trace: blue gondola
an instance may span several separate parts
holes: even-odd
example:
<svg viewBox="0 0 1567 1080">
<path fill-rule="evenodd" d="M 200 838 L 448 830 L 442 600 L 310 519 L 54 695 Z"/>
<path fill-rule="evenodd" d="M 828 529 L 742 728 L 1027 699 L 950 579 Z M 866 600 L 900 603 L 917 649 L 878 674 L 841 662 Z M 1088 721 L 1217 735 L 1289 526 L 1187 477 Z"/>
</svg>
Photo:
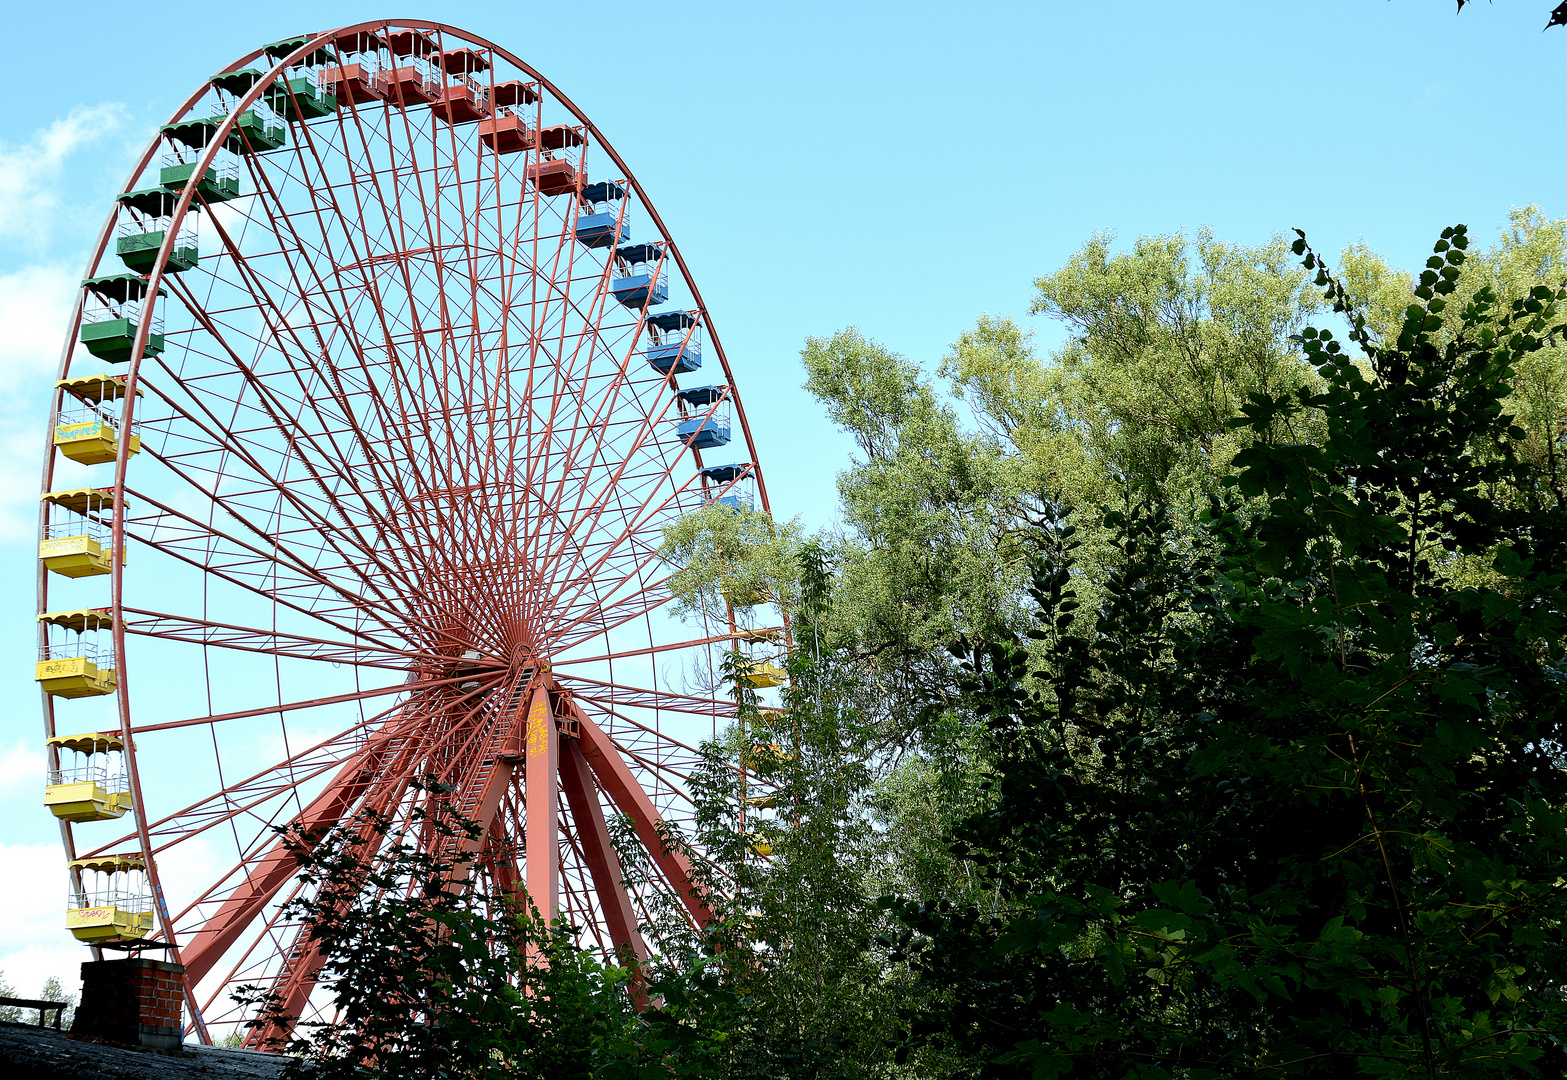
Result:
<svg viewBox="0 0 1567 1080">
<path fill-rule="evenodd" d="M 612 182 L 599 182 L 584 186 L 581 193 L 582 204 L 587 213 L 578 215 L 574 230 L 575 239 L 591 248 L 611 247 L 630 238 L 629 214 L 625 221 L 620 221 L 620 209 L 606 204 L 625 198 L 625 190 L 622 185 Z"/>
<path fill-rule="evenodd" d="M 725 445 L 730 441 L 730 428 L 728 422 L 722 422 L 716 417 L 692 417 L 680 422 L 676 429 L 678 437 L 689 447 L 700 449 L 708 449 Z"/>
<path fill-rule="evenodd" d="M 700 470 L 700 475 L 707 480 L 717 483 L 730 483 L 751 472 L 751 463 L 735 463 L 731 464 L 706 467 Z"/>
<path fill-rule="evenodd" d="M 630 237 L 630 221 L 621 222 L 619 211 L 612 210 L 606 212 L 582 215 L 577 218 L 574 230 L 574 239 L 590 248 L 608 248 Z"/>
<path fill-rule="evenodd" d="M 611 292 L 619 302 L 630 308 L 641 308 L 658 304 L 668 300 L 668 287 L 667 274 L 660 271 L 631 273 L 612 279 Z M 654 243 L 642 243 L 615 248 L 616 258 L 635 266 L 648 263 L 659 265 L 663 255 L 663 249 Z"/>
<path fill-rule="evenodd" d="M 681 334 L 680 340 L 666 340 L 645 350 L 644 355 L 650 364 L 663 375 L 687 373 L 699 369 L 701 365 L 700 341 L 696 333 L 686 334 L 687 330 L 697 325 L 696 313 L 687 311 L 668 311 L 648 314 L 647 323 L 665 334 Z"/>
<path fill-rule="evenodd" d="M 707 449 L 727 444 L 730 440 L 730 425 L 725 395 L 727 387 L 709 385 L 677 391 L 676 398 L 686 405 L 704 409 L 704 414 L 682 420 L 677 426 L 677 435 L 686 445 L 699 449 Z"/>
</svg>

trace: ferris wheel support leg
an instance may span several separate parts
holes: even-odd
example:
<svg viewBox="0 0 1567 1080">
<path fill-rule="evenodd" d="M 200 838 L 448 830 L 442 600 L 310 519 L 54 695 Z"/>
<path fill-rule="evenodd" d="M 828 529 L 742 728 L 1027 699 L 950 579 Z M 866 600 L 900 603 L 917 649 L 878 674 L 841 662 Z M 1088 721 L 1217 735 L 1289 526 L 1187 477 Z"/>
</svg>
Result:
<svg viewBox="0 0 1567 1080">
<path fill-rule="evenodd" d="M 242 1044 L 248 1049 L 268 1049 L 292 1033 L 295 1022 L 301 1017 L 324 963 L 320 943 L 310 938 L 308 927 L 302 925 L 297 927 L 292 945 L 286 954 L 283 968 L 274 980 L 273 991 L 278 1014 L 289 1019 L 282 1023 L 272 1022 L 249 1033 Z M 342 884 L 342 895 L 348 896 L 360 891 L 371 870 L 368 861 L 360 860 L 355 880 Z M 357 846 L 361 853 L 373 846 L 377 833 L 373 825 L 366 823 L 359 828 Z"/>
<path fill-rule="evenodd" d="M 606 924 L 618 949 L 627 950 L 638 964 L 648 960 L 648 950 L 636 927 L 636 919 L 623 883 L 623 871 L 610 839 L 606 821 L 586 762 L 576 740 L 567 739 L 560 752 L 561 787 L 564 791 Z"/>
<path fill-rule="evenodd" d="M 534 690 L 527 715 L 525 771 L 525 849 L 526 853 L 525 884 L 530 899 L 546 922 L 556 919 L 559 903 L 559 822 L 558 818 L 559 736 L 547 689 L 541 686 Z"/>
<path fill-rule="evenodd" d="M 504 897 L 515 900 L 521 884 L 518 878 L 511 841 L 498 816 L 488 835 L 482 860 L 493 876 L 496 887 Z"/>
<path fill-rule="evenodd" d="M 188 984 L 194 987 L 235 942 L 263 908 L 294 875 L 298 868 L 296 858 L 281 839 L 273 845 L 240 886 L 189 940 L 181 952 Z M 352 758 L 339 772 L 323 793 L 294 818 L 291 824 L 311 833 L 319 833 L 336 825 L 345 813 L 369 787 L 378 771 L 382 753 L 378 750 Z"/>
<path fill-rule="evenodd" d="M 711 923 L 714 917 L 695 884 L 690 861 L 684 854 L 667 848 L 658 827 L 662 819 L 608 736 L 578 710 L 572 709 L 580 730 L 578 738 L 583 756 L 597 778 L 600 786 L 623 814 L 631 818 L 638 836 L 669 883 L 677 892 L 694 924 L 700 927 Z"/>
</svg>

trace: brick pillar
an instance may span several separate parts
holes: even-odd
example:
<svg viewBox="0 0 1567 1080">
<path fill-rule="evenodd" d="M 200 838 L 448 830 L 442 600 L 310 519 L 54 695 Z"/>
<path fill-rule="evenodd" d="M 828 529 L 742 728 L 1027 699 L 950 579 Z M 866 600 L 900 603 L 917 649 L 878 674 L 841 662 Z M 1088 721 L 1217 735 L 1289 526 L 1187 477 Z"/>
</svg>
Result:
<svg viewBox="0 0 1567 1080">
<path fill-rule="evenodd" d="M 183 965 L 142 958 L 129 958 L 82 963 L 82 999 L 76 1011 L 71 1032 L 99 1037 L 113 1042 L 174 1050 L 182 1044 Z"/>
</svg>

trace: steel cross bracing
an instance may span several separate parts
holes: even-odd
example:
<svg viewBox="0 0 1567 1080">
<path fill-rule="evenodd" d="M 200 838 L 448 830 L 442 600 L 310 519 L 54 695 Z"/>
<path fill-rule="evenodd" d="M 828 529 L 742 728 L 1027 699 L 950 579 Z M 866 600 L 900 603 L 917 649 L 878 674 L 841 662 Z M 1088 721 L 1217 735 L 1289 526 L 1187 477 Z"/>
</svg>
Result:
<svg viewBox="0 0 1567 1080">
<path fill-rule="evenodd" d="M 729 489 L 701 478 L 702 457 L 674 436 L 674 422 L 696 415 L 641 355 L 651 340 L 644 313 L 613 298 L 616 258 L 575 241 L 576 197 L 543 194 L 526 179 L 541 150 L 497 153 L 476 136 L 477 125 L 439 122 L 422 103 L 370 101 L 287 126 L 286 148 L 237 154 L 243 196 L 211 205 L 192 188 L 180 193 L 161 260 L 182 227 L 200 230 L 202 256 L 193 270 L 151 273 L 132 352 L 141 353 L 154 318 L 164 320 L 164 350 L 131 363 L 119 420 L 140 434 L 140 453 L 113 463 L 113 547 L 129 542 L 134 564 L 114 563 L 109 588 L 121 688 L 114 700 L 129 753 L 136 811 L 119 826 L 61 824 L 67 854 L 143 850 L 160 896 L 159 931 L 187 967 L 195 1033 L 239 1020 L 230 992 L 242 982 L 267 982 L 305 1015 L 321 1007 L 316 955 L 284 909 L 302 887 L 275 827 L 348 828 L 369 809 L 408 829 L 431 776 L 483 830 L 460 854 L 473 857 L 471 888 L 527 897 L 602 948 L 649 955 L 650 885 L 627 885 L 609 821 L 619 813 L 692 923 L 709 917 L 685 855 L 664 850 L 659 830 L 686 822 L 699 742 L 735 715 L 732 702 L 711 696 L 718 652 L 735 641 L 733 626 L 682 627 L 668 616 L 670 568 L 657 557 L 664 527 Z M 627 189 L 623 215 L 658 252 L 651 271 L 669 275 L 673 305 L 692 312 L 708 343 L 704 379 L 724 387 L 705 415 L 733 408 L 741 437 L 733 450 L 766 509 L 761 471 L 728 361 L 683 258 L 631 173 L 593 124 L 535 70 L 493 44 L 438 24 L 402 24 L 487 57 L 486 86 L 522 79 L 537 99 L 517 106 L 532 129 L 569 123 L 582 134 L 572 167 Z M 267 72 L 245 95 L 193 94 L 173 119 L 222 109 L 229 118 L 204 151 L 182 151 L 198 172 L 219 163 L 234 123 L 278 77 L 324 76 L 301 60 L 334 40 L 343 61 L 387 67 L 384 23 L 328 32 L 282 59 L 251 54 L 229 66 Z M 40 569 L 40 612 L 86 596 L 92 580 L 62 585 Z M 92 374 L 104 363 L 68 343 L 59 377 Z M 156 186 L 160 141 L 142 156 L 126 190 Z M 72 707 L 43 696 L 47 733 L 72 729 Z M 88 274 L 115 273 L 108 223 Z M 43 490 L 69 476 L 50 455 Z"/>
</svg>

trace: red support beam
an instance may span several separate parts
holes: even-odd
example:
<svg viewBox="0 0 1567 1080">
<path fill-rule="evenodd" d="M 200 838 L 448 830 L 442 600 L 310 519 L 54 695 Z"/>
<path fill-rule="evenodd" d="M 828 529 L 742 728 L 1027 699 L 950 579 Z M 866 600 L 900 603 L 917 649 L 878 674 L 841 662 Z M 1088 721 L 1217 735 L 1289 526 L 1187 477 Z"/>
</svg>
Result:
<svg viewBox="0 0 1567 1080">
<path fill-rule="evenodd" d="M 525 789 L 525 883 L 530 899 L 546 922 L 557 917 L 559 886 L 559 831 L 558 812 L 559 738 L 547 689 L 541 685 L 534 690 L 528 713 L 526 730 Z"/>
<path fill-rule="evenodd" d="M 233 944 L 262 909 L 296 873 L 299 865 L 284 843 L 279 839 L 258 862 L 240 886 L 187 942 L 180 952 L 189 985 L 194 987 Z M 375 778 L 383 751 L 377 749 L 355 756 L 340 770 L 322 794 L 295 817 L 292 823 L 310 832 L 324 831 L 334 826 L 365 791 Z"/>
<path fill-rule="evenodd" d="M 667 850 L 658 829 L 661 818 L 610 738 L 579 710 L 571 708 L 579 724 L 579 742 L 583 756 L 597 778 L 599 784 L 621 812 L 631 818 L 638 836 L 671 886 L 676 890 L 694 923 L 702 927 L 713 921 L 713 915 L 694 884 L 691 864 L 683 853 Z"/>
<path fill-rule="evenodd" d="M 576 739 L 566 739 L 560 753 L 560 776 L 585 861 L 588 866 L 605 924 L 617 949 L 626 950 L 639 962 L 648 959 L 648 950 L 636 927 L 635 913 L 623 883 L 623 870 L 611 842 L 605 817 L 586 761 Z"/>
<path fill-rule="evenodd" d="M 301 925 L 296 929 L 292 945 L 284 955 L 284 966 L 274 981 L 273 990 L 280 1002 L 279 1015 L 292 1019 L 283 1024 L 271 1023 L 252 1031 L 245 1037 L 244 1046 L 253 1049 L 270 1048 L 277 1039 L 287 1037 L 293 1029 L 295 1023 L 302 1015 L 323 964 L 319 942 L 311 939 L 306 928 Z M 358 842 L 361 852 L 372 843 L 376 834 L 374 828 L 366 824 L 358 830 Z M 361 860 L 359 866 L 360 874 L 356 888 L 361 888 L 370 870 L 369 861 Z"/>
</svg>

